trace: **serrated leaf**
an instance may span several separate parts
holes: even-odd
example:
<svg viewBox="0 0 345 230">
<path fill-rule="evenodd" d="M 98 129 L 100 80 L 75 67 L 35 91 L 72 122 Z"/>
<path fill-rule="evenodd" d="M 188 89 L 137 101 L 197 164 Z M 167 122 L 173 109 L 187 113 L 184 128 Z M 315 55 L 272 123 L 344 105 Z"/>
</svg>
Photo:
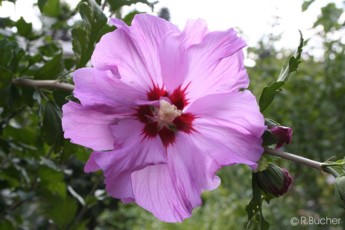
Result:
<svg viewBox="0 0 345 230">
<path fill-rule="evenodd" d="M 301 31 L 299 31 L 300 33 L 300 40 L 299 45 L 294 55 L 291 57 L 289 59 L 287 66 L 284 66 L 282 69 L 277 81 L 287 81 L 290 74 L 293 72 L 297 71 L 298 67 L 298 66 L 301 62 L 301 54 L 303 49 L 304 41 Z"/>
<path fill-rule="evenodd" d="M 133 4 L 139 3 L 143 3 L 147 5 L 153 9 L 153 7 L 157 2 L 150 3 L 149 1 L 145 0 L 108 0 L 108 2 L 110 6 L 111 11 L 115 12 L 116 11 L 120 9 L 121 7 L 125 6 L 129 6 Z"/>
<path fill-rule="evenodd" d="M 275 82 L 270 85 L 265 87 L 263 90 L 259 100 L 260 111 L 263 112 L 272 102 L 275 96 L 280 90 L 280 88 L 286 83 L 283 81 L 277 81 L 279 82 Z"/>
<path fill-rule="evenodd" d="M 44 116 L 43 121 L 42 134 L 48 144 L 53 145 L 58 145 L 62 144 L 63 136 L 62 128 L 61 123 L 61 113 L 60 109 L 53 103 L 54 102 L 48 101 L 44 108 Z"/>
<path fill-rule="evenodd" d="M 106 31 L 103 30 L 106 25 L 107 21 L 107 17 L 105 16 L 100 8 L 94 0 L 88 0 L 79 4 L 79 12 L 83 20 L 82 25 L 73 29 L 72 32 L 72 42 L 73 50 L 75 54 L 76 58 L 76 68 L 84 67 L 90 59 L 96 43 L 100 38 Z"/>
<path fill-rule="evenodd" d="M 16 25 L 18 32 L 19 35 L 26 37 L 30 35 L 32 31 L 32 23 L 27 23 L 23 18 L 22 16 L 16 23 Z"/>
</svg>

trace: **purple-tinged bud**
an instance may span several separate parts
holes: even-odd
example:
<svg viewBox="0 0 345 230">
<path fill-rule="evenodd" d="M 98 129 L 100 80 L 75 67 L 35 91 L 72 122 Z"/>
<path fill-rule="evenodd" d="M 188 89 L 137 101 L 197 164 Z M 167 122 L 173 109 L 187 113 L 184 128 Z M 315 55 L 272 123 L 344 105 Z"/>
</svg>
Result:
<svg viewBox="0 0 345 230">
<path fill-rule="evenodd" d="M 274 164 L 269 164 L 269 166 L 265 170 L 257 172 L 255 175 L 256 175 L 258 184 L 261 189 L 262 190 L 268 194 L 273 196 L 276 197 L 280 196 L 286 193 L 289 189 L 293 181 L 293 179 L 289 173 L 286 169 L 283 169 L 278 166 Z"/>
<path fill-rule="evenodd" d="M 275 126 L 268 129 L 270 130 L 270 131 L 276 139 L 277 143 L 275 149 L 279 149 L 280 148 L 284 145 L 286 144 L 290 144 L 292 140 L 292 136 L 293 132 L 292 128 L 287 127 L 283 126 Z"/>
<path fill-rule="evenodd" d="M 336 178 L 335 189 L 338 200 L 339 203 L 341 207 L 345 209 L 345 176 L 341 176 Z"/>
</svg>

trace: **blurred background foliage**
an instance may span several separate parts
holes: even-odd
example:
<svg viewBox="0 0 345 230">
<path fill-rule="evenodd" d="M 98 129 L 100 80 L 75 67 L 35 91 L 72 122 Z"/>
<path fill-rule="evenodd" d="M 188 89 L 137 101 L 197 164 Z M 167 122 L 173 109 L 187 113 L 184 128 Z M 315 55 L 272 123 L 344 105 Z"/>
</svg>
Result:
<svg viewBox="0 0 345 230">
<path fill-rule="evenodd" d="M 224 167 L 219 174 L 223 182 L 217 190 L 204 193 L 202 206 L 194 210 L 193 217 L 180 224 L 159 223 L 150 213 L 133 204 L 125 205 L 109 197 L 105 194 L 102 174 L 83 174 L 83 166 L 90 153 L 88 149 L 70 144 L 63 136 L 61 125 L 61 107 L 71 95 L 61 90 L 36 89 L 12 84 L 14 78 L 45 79 L 56 79 L 62 82 L 71 82 L 71 71 L 87 65 L 95 44 L 103 34 L 114 29 L 106 24 L 108 15 L 122 18 L 128 25 L 137 11 L 123 15 L 120 7 L 140 2 L 154 8 L 154 2 L 145 0 L 84 0 L 75 8 L 71 8 L 66 2 L 58 0 L 37 0 L 39 10 L 43 28 L 37 30 L 22 18 L 16 21 L 6 18 L 0 18 L 0 229 L 162 229 L 243 229 L 248 218 L 244 208 L 251 198 L 251 171 L 245 166 Z M 294 129 L 293 143 L 285 147 L 287 151 L 321 161 L 335 157 L 344 158 L 345 140 L 345 74 L 344 7 L 329 3 L 323 7 L 317 20 L 314 25 L 315 33 L 319 40 L 323 50 L 316 55 L 310 46 L 303 54 L 303 60 L 298 72 L 294 74 L 272 104 L 265 112 L 266 116 Z M 342 218 L 342 225 L 326 226 L 319 225 L 305 226 L 300 225 L 295 229 L 345 229 L 345 212 L 335 203 L 333 183 L 326 174 L 282 160 L 277 160 L 277 164 L 287 168 L 296 180 L 287 195 L 273 200 L 264 207 L 265 218 L 271 223 L 271 229 L 291 229 L 290 218 L 304 216 Z M 277 50 L 274 45 L 280 38 L 268 33 L 256 46 L 247 48 L 247 56 L 255 62 L 254 66 L 247 68 L 251 79 L 251 89 L 258 98 L 263 87 L 275 81 L 279 74 L 281 68 L 293 51 L 289 50 Z M 307 10 L 314 0 L 307 0 L 301 6 L 303 10 Z M 163 18 L 169 19 L 169 11 L 163 8 L 160 13 Z"/>
</svg>

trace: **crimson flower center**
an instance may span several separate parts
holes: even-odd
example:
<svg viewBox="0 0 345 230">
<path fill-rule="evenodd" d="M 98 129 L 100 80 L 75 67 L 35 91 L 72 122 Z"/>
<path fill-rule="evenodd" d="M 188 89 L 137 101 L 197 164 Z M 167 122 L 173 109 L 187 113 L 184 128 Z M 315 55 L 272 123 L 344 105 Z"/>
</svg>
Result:
<svg viewBox="0 0 345 230">
<path fill-rule="evenodd" d="M 186 99 L 185 90 L 180 87 L 176 88 L 170 95 L 164 88 L 160 88 L 155 86 L 147 93 L 147 97 L 149 101 L 159 101 L 159 106 L 151 105 L 144 105 L 138 106 L 136 115 L 138 120 L 143 123 L 144 123 L 144 127 L 142 131 L 144 138 L 156 138 L 158 135 L 166 148 L 167 147 L 175 142 L 175 138 L 176 134 L 180 131 L 187 133 L 194 131 L 192 122 L 196 117 L 192 114 L 183 112 L 184 107 L 188 104 L 188 100 Z"/>
</svg>

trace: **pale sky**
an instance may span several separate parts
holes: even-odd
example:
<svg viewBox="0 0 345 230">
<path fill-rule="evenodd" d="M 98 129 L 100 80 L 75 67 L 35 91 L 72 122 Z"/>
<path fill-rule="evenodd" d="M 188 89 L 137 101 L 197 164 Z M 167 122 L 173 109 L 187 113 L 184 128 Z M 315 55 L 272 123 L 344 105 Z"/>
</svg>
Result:
<svg viewBox="0 0 345 230">
<path fill-rule="evenodd" d="M 299 41 L 299 35 L 298 30 L 301 30 L 305 38 L 311 38 L 315 33 L 311 28 L 317 17 L 320 12 L 320 8 L 330 2 L 341 4 L 342 0 L 317 0 L 310 6 L 309 10 L 303 13 L 301 11 L 302 0 L 160 0 L 155 7 L 155 12 L 153 12 L 147 7 L 141 3 L 123 8 L 123 12 L 127 12 L 136 8 L 142 11 L 152 13 L 156 13 L 160 8 L 165 7 L 169 8 L 171 15 L 171 22 L 178 25 L 182 29 L 189 18 L 202 18 L 206 20 L 211 30 L 224 30 L 232 27 L 239 28 L 250 46 L 254 46 L 263 35 L 271 33 L 278 34 L 283 34 L 281 42 L 275 44 L 280 48 L 296 48 Z M 0 9 L 0 17 L 6 17 L 11 16 L 12 19 L 17 19 L 22 15 L 26 21 L 33 22 L 35 27 L 39 29 L 40 23 L 37 17 L 38 9 L 37 7 L 32 8 L 32 2 L 37 2 L 37 0 L 17 0 L 17 8 L 13 4 L 5 1 Z M 75 5 L 78 0 L 68 0 L 67 2 Z"/>
</svg>

